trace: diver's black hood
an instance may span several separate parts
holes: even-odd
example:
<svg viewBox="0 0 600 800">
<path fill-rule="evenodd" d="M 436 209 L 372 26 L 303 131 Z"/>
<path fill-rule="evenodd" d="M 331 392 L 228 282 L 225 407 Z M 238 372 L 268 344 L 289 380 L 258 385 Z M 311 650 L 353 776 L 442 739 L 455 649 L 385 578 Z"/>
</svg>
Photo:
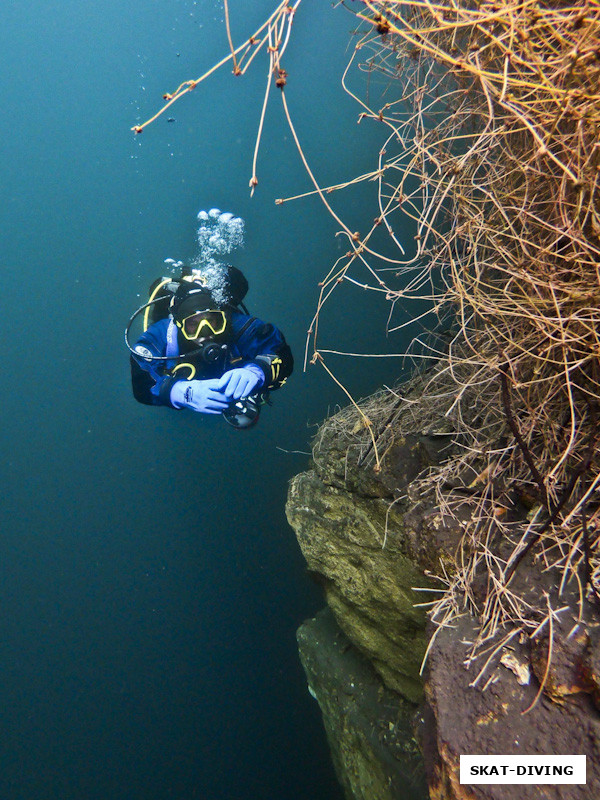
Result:
<svg viewBox="0 0 600 800">
<path fill-rule="evenodd" d="M 186 317 L 200 311 L 210 310 L 218 308 L 211 294 L 207 289 L 196 282 L 183 281 L 179 286 L 170 303 L 170 312 L 175 320 L 180 321 Z"/>
<path fill-rule="evenodd" d="M 176 319 L 181 319 L 195 312 L 210 309 L 225 309 L 229 307 L 237 308 L 242 303 L 248 291 L 248 282 L 240 270 L 230 265 L 219 265 L 218 270 L 212 268 L 207 270 L 204 276 L 200 270 L 197 277 L 192 280 L 183 280 L 179 286 L 170 304 L 170 311 Z"/>
</svg>

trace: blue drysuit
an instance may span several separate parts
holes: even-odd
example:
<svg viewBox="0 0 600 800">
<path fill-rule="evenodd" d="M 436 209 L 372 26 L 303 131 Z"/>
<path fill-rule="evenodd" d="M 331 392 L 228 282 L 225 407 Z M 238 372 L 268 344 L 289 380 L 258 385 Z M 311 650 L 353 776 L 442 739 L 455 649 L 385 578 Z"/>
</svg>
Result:
<svg viewBox="0 0 600 800">
<path fill-rule="evenodd" d="M 229 333 L 226 340 L 227 348 L 223 350 L 224 356 L 216 365 L 207 365 L 192 354 L 178 358 L 180 353 L 177 337 L 177 328 L 170 318 L 162 319 L 149 326 L 134 345 L 135 354 L 130 355 L 133 396 L 141 403 L 174 407 L 170 398 L 171 389 L 174 383 L 182 379 L 203 379 L 219 377 L 230 369 L 251 364 L 259 366 L 265 378 L 261 391 L 273 391 L 282 385 L 293 370 L 293 357 L 282 333 L 273 325 L 235 310 L 229 313 Z M 151 360 L 150 356 L 169 356 L 168 360 Z"/>
</svg>

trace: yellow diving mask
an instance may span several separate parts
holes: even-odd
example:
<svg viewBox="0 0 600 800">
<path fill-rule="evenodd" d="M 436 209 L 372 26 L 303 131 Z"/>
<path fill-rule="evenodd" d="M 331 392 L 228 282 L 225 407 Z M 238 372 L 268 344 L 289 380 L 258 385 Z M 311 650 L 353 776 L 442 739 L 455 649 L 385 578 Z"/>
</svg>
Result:
<svg viewBox="0 0 600 800">
<path fill-rule="evenodd" d="M 175 320 L 177 326 L 180 328 L 183 335 L 188 341 L 194 341 L 203 336 L 205 337 L 218 336 L 224 333 L 227 326 L 227 319 L 225 313 L 221 310 L 206 310 L 202 311 L 198 311 L 184 318 L 180 321 Z"/>
</svg>

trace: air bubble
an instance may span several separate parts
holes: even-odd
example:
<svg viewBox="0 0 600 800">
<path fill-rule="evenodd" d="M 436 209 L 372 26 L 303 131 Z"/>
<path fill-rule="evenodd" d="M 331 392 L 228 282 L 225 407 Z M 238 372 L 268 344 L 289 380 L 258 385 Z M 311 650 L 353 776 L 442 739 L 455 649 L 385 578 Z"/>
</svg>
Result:
<svg viewBox="0 0 600 800">
<path fill-rule="evenodd" d="M 223 258 L 234 249 L 243 245 L 244 231 L 244 220 L 228 212 L 222 212 L 216 208 L 212 208 L 209 212 L 202 210 L 196 215 L 201 224 L 197 231 L 197 238 L 199 250 L 198 255 L 192 260 L 192 273 L 202 278 L 203 282 L 211 292 L 216 302 L 223 303 L 227 302 L 226 289 L 226 273 Z"/>
</svg>

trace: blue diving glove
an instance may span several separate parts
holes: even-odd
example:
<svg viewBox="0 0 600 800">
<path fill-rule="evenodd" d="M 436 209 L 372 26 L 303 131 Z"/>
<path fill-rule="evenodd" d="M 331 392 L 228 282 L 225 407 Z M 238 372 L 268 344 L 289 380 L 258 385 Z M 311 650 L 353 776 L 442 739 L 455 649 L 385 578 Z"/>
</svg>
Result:
<svg viewBox="0 0 600 800">
<path fill-rule="evenodd" d="M 253 391 L 263 385 L 264 381 L 264 374 L 261 369 L 256 365 L 250 364 L 244 367 L 236 368 L 225 372 L 218 382 L 217 389 L 229 398 L 235 400 L 248 397 Z"/>
<path fill-rule="evenodd" d="M 230 405 L 230 399 L 218 389 L 218 385 L 222 379 L 215 378 L 206 380 L 177 381 L 171 388 L 170 397 L 171 403 L 177 408 L 188 408 L 195 411 L 208 414 L 219 414 Z"/>
</svg>

